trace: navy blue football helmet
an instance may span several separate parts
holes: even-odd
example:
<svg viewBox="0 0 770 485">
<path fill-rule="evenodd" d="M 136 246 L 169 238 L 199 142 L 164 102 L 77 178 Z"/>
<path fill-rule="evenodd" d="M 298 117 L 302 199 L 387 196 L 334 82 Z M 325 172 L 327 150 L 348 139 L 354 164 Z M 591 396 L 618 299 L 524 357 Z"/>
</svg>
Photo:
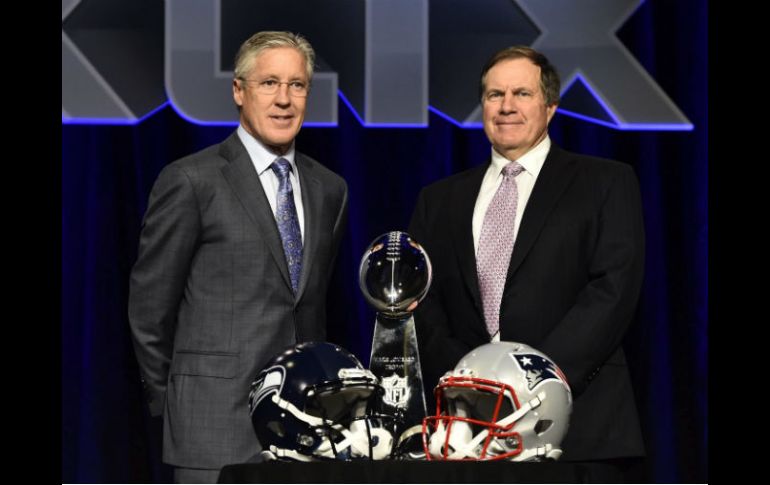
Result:
<svg viewBox="0 0 770 485">
<path fill-rule="evenodd" d="M 264 459 L 303 461 L 372 459 L 376 460 L 390 458 L 394 448 L 393 417 L 381 414 L 379 410 L 383 390 L 375 376 L 350 352 L 336 345 L 325 342 L 308 342 L 289 347 L 269 361 L 258 374 L 251 387 L 249 405 L 253 427 L 262 446 Z"/>
</svg>

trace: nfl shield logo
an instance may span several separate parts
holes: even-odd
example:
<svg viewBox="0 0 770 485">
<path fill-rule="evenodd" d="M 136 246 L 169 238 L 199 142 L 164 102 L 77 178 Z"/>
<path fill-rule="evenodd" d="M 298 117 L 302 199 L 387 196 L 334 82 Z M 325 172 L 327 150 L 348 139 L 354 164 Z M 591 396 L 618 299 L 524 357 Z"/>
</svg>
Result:
<svg viewBox="0 0 770 485">
<path fill-rule="evenodd" d="M 407 384 L 407 377 L 400 377 L 394 373 L 394 374 L 388 377 L 382 378 L 382 385 L 385 391 L 383 399 L 385 403 L 391 406 L 399 408 L 405 408 L 410 396 L 410 390 Z"/>
</svg>

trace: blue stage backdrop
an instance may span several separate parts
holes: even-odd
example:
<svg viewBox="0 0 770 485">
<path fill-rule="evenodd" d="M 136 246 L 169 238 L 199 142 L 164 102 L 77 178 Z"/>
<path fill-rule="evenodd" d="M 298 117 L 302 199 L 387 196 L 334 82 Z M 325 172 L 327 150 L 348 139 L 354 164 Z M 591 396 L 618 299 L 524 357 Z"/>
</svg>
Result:
<svg viewBox="0 0 770 485">
<path fill-rule="evenodd" d="M 693 125 L 688 130 L 620 129 L 607 123 L 592 123 L 561 112 L 551 122 L 551 139 L 566 149 L 624 161 L 634 168 L 641 184 L 647 239 L 646 276 L 637 317 L 624 343 L 628 355 L 650 463 L 651 477 L 656 482 L 708 482 L 707 372 L 708 332 L 708 210 L 707 9 L 705 1 L 669 2 L 650 0 L 639 5 L 616 35 Z M 152 185 L 159 171 L 169 162 L 224 139 L 234 127 L 192 124 L 168 103 L 136 124 L 62 123 L 62 482 L 135 482 L 170 481 L 169 467 L 160 463 L 161 428 L 158 420 L 150 418 L 144 403 L 127 320 L 128 277 L 136 256 L 140 226 Z M 357 286 L 358 264 L 365 248 L 378 234 L 407 227 L 419 191 L 424 185 L 487 161 L 490 146 L 481 129 L 460 127 L 432 105 L 421 128 L 363 126 L 352 99 L 337 98 L 337 126 L 304 128 L 296 146 L 345 178 L 350 188 L 350 218 L 330 290 L 329 339 L 349 349 L 368 364 L 374 319 Z M 454 69 L 476 78 L 482 63 L 459 63 Z M 232 46 L 222 55 L 231 59 L 237 45 Z M 582 2 L 599 9 L 605 1 Z M 288 22 L 274 28 L 299 30 Z M 431 20 L 439 14 L 431 1 Z"/>
</svg>

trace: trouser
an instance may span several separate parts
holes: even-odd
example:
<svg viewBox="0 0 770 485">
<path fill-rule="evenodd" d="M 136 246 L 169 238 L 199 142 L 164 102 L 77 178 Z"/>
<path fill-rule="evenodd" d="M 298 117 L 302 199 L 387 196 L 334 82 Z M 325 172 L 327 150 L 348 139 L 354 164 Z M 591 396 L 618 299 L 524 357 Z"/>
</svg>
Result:
<svg viewBox="0 0 770 485">
<path fill-rule="evenodd" d="M 174 483 L 188 483 L 193 484 L 204 483 L 208 483 L 212 484 L 217 482 L 220 470 L 218 469 L 198 469 L 174 467 Z"/>
</svg>

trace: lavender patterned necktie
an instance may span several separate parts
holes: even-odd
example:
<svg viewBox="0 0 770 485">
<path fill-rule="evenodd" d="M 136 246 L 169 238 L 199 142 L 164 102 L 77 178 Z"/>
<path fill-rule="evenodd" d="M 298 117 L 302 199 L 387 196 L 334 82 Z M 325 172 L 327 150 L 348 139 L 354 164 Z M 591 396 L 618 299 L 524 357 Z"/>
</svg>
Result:
<svg viewBox="0 0 770 485">
<path fill-rule="evenodd" d="M 502 296 L 513 247 L 514 243 L 514 231 L 518 199 L 518 191 L 515 177 L 525 169 L 517 162 L 510 162 L 502 169 L 503 180 L 486 211 L 481 231 L 477 256 L 477 270 L 486 325 L 490 336 L 494 336 L 499 328 L 499 317 Z"/>
<path fill-rule="evenodd" d="M 279 158 L 270 166 L 279 180 L 279 186 L 277 194 L 276 221 L 280 233 L 294 293 L 297 294 L 302 266 L 302 241 L 297 212 L 295 205 L 292 186 L 289 176 L 291 169 L 290 162 L 283 158 Z"/>
</svg>

